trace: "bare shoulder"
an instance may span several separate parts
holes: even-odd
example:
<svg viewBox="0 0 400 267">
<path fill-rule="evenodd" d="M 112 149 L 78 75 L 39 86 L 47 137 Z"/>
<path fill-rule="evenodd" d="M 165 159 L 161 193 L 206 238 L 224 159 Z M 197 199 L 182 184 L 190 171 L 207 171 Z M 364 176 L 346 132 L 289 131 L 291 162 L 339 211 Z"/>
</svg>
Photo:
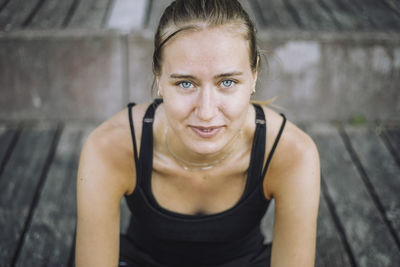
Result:
<svg viewBox="0 0 400 267">
<path fill-rule="evenodd" d="M 301 185 L 319 188 L 320 170 L 319 156 L 317 148 L 311 137 L 293 123 L 288 120 L 283 131 L 275 152 L 271 161 L 264 185 L 266 194 L 268 198 L 274 195 L 278 191 L 286 186 L 292 187 Z M 267 151 L 270 151 L 272 144 L 276 137 L 282 124 L 283 118 L 276 112 L 268 108 L 264 108 L 267 117 L 269 133 L 267 135 Z"/>
<path fill-rule="evenodd" d="M 113 116 L 96 127 L 88 136 L 82 148 L 78 175 L 81 182 L 84 179 L 98 186 L 104 185 L 107 188 L 113 188 L 118 191 L 123 191 L 124 194 L 130 193 L 133 189 L 135 185 L 135 168 L 133 152 L 133 146 L 130 128 L 128 109 L 125 108 Z M 145 108 L 149 104 L 140 104 L 132 108 L 132 115 L 137 139 L 140 135 L 141 131 L 141 119 L 143 116 Z"/>
<path fill-rule="evenodd" d="M 118 260 L 118 242 L 120 219 L 120 203 L 124 194 L 128 194 L 134 189 L 136 181 L 128 109 L 124 109 L 101 124 L 90 133 L 83 146 L 80 159 L 77 180 L 77 216 L 76 251 L 76 261 L 78 266 L 89 266 L 88 262 L 92 262 L 91 266 L 111 266 Z"/>
</svg>

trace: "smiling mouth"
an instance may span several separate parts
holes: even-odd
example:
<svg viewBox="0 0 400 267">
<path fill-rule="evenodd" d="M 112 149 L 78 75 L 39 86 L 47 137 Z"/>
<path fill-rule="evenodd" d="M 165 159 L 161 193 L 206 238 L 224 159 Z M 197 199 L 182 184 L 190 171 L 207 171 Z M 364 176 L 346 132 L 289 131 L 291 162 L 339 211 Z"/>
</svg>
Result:
<svg viewBox="0 0 400 267">
<path fill-rule="evenodd" d="M 205 132 L 209 132 L 213 130 L 215 128 L 205 128 L 201 129 L 201 128 L 198 130 Z"/>
<path fill-rule="evenodd" d="M 212 127 L 206 127 L 190 126 L 191 129 L 199 136 L 203 138 L 211 138 L 218 134 L 219 131 L 223 128 L 222 126 Z"/>
</svg>

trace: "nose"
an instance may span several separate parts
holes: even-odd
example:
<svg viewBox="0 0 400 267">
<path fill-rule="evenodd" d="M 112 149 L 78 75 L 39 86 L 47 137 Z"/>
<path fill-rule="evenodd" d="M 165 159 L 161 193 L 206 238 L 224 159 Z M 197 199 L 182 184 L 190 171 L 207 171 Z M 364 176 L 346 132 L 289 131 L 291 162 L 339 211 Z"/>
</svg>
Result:
<svg viewBox="0 0 400 267">
<path fill-rule="evenodd" d="M 215 90 L 213 90 L 212 86 L 206 86 L 208 87 L 203 87 L 200 91 L 198 96 L 196 110 L 196 115 L 200 120 L 205 121 L 211 121 L 217 114 L 218 110 L 217 103 L 216 94 Z"/>
</svg>

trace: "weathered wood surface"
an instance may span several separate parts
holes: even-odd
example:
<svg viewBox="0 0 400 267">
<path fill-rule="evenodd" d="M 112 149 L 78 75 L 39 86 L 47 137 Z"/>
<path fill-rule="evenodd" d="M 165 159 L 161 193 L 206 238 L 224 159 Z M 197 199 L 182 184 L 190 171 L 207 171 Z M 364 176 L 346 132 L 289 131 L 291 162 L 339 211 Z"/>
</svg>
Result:
<svg viewBox="0 0 400 267">
<path fill-rule="evenodd" d="M 83 141 L 94 125 L 67 123 L 59 132 L 54 124 L 40 123 L 38 125 L 24 127 L 19 137 L 15 124 L 0 124 L 0 155 L 14 142 L 0 179 L 0 226 L 2 230 L 0 242 L 0 266 L 73 266 L 74 235 L 76 215 L 75 190 L 75 179 L 80 150 Z M 398 219 L 399 210 L 397 193 L 400 182 L 398 178 L 400 171 L 386 145 L 372 128 L 364 127 L 358 128 L 346 126 L 342 136 L 333 125 L 318 124 L 306 128 L 311 133 L 319 147 L 323 177 L 323 182 L 318 221 L 316 267 L 331 267 L 398 266 L 400 262 L 400 252 L 395 236 L 399 234 Z M 269 243 L 272 239 L 274 205 L 272 204 L 262 223 L 262 229 Z M 128 226 L 130 214 L 123 199 L 121 206 L 121 232 L 125 232 Z M 362 175 L 366 175 L 370 183 Z"/>
<path fill-rule="evenodd" d="M 12 30 L 22 28 L 49 29 L 59 29 L 65 26 L 72 28 L 84 28 L 95 29 L 105 27 L 125 29 L 137 29 L 141 27 L 154 30 L 163 11 L 173 0 L 140 0 L 136 1 L 122 0 L 75 0 L 57 1 L 35 0 L 30 1 L 16 0 L 0 0 L 0 30 Z M 353 0 L 349 1 L 339 0 L 272 0 L 268 1 L 258 0 L 239 0 L 260 29 L 285 30 L 334 31 L 340 30 L 349 31 L 369 30 L 384 31 L 398 31 L 400 27 L 400 5 L 398 1 L 390 0 Z"/>
<path fill-rule="evenodd" d="M 390 8 L 384 1 L 370 0 L 353 0 L 359 13 L 363 15 L 363 18 L 368 20 L 373 25 L 374 29 L 381 30 L 391 29 L 392 30 L 399 30 L 399 14 Z"/>
<path fill-rule="evenodd" d="M 317 1 L 313 0 L 287 0 L 287 5 L 296 13 L 291 15 L 296 18 L 297 17 L 299 27 L 309 30 L 322 30 L 320 29 L 329 30 L 333 30 L 337 29 L 336 21 L 332 17 L 327 9 L 320 5 Z"/>
<path fill-rule="evenodd" d="M 79 125 L 67 124 L 64 129 L 59 142 L 55 156 L 53 160 L 44 185 L 36 208 L 33 215 L 32 220 L 28 227 L 16 265 L 22 267 L 29 266 L 33 267 L 40 266 L 68 266 L 70 259 L 73 245 L 76 221 L 76 207 L 75 203 L 76 195 L 76 176 L 80 151 L 85 139 L 92 127 L 86 129 Z"/>
<path fill-rule="evenodd" d="M 272 200 L 268 209 L 261 222 L 261 230 L 265 238 L 264 243 L 271 243 L 273 239 L 273 221 L 275 209 L 275 204 L 274 200 Z"/>
<path fill-rule="evenodd" d="M 352 267 L 348 252 L 345 247 L 336 226 L 330 210 L 329 209 L 326 200 L 325 192 L 321 192 L 320 204 L 319 209 L 317 231 L 316 256 L 315 263 L 315 267 Z"/>
<path fill-rule="evenodd" d="M 0 13 L 1 11 L 7 3 L 9 0 L 0 0 Z"/>
<path fill-rule="evenodd" d="M 34 16 L 27 28 L 32 29 L 46 29 L 61 28 L 66 22 L 68 14 L 73 7 L 75 0 L 65 0 L 61 1 L 45 1 L 41 7 Z"/>
<path fill-rule="evenodd" d="M 256 18 L 260 21 L 260 23 L 264 28 L 275 29 L 298 29 L 299 26 L 293 16 L 289 12 L 284 2 L 280 0 L 264 1 L 260 0 L 251 0 L 250 3 L 252 6 L 255 13 Z"/>
<path fill-rule="evenodd" d="M 333 215 L 338 217 L 338 226 L 343 232 L 343 238 L 348 246 L 350 255 L 360 267 L 374 266 L 391 267 L 400 265 L 400 254 L 394 238 L 381 215 L 375 202 L 363 181 L 341 137 L 333 126 L 328 125 L 311 128 L 309 130 L 320 150 L 322 171 L 326 188 L 326 197 L 332 201 Z"/>
<path fill-rule="evenodd" d="M 124 197 L 121 201 L 121 206 L 120 225 L 120 229 L 121 233 L 126 233 L 128 229 L 130 217 L 130 212 L 127 204 L 125 199 Z"/>
<path fill-rule="evenodd" d="M 12 142 L 14 138 L 17 138 L 17 130 L 15 126 L 11 126 L 4 124 L 0 124 L 0 178 L 3 169 L 8 158 L 7 157 L 7 153 L 9 153 L 12 149 Z"/>
<path fill-rule="evenodd" d="M 0 178 L 0 227 L 1 231 L 0 246 L 0 266 L 10 266 L 15 256 L 18 252 L 20 243 L 30 216 L 43 181 L 43 175 L 50 157 L 57 136 L 55 126 L 46 123 L 24 128 L 11 156 Z"/>
<path fill-rule="evenodd" d="M 400 14 L 400 1 L 392 0 L 383 0 L 385 1 L 381 1 L 383 2 L 390 8 L 394 11 L 393 12 L 398 14 L 399 16 Z"/>
<path fill-rule="evenodd" d="M 356 127 L 346 126 L 345 130 L 348 136 L 353 152 L 360 162 L 361 166 L 364 170 L 365 182 L 368 187 L 371 194 L 375 198 L 375 202 L 382 213 L 384 218 L 387 222 L 388 226 L 393 232 L 392 234 L 396 241 L 398 247 L 400 250 L 400 199 L 399 195 L 400 189 L 400 167 L 396 163 L 390 152 L 385 145 L 382 139 L 378 136 L 377 132 L 372 129 L 364 127 Z"/>
<path fill-rule="evenodd" d="M 306 0 L 273 0 L 269 1 L 257 0 L 250 0 L 246 1 L 241 1 L 243 5 L 253 19 L 254 17 L 259 29 L 271 29 L 294 30 L 298 29 L 314 31 L 321 31 L 325 30 L 332 31 L 343 30 L 347 31 L 362 30 L 382 30 L 397 31 L 400 27 L 400 4 L 394 1 L 389 0 L 385 1 L 370 0 L 366 1 L 356 0 L 349 1 L 339 0 L 322 0 L 318 1 Z M 172 1 L 157 0 L 153 0 L 148 16 L 150 29 L 155 29 L 158 20 L 163 10 Z"/>
<path fill-rule="evenodd" d="M 80 27 L 84 28 L 95 29 L 102 28 L 108 18 L 108 14 L 113 0 L 81 0 L 78 4 L 75 11 L 72 16 L 72 17 L 67 26 L 67 28 L 76 28 Z"/>
<path fill-rule="evenodd" d="M 0 12 L 0 30 L 7 31 L 17 29 L 23 27 L 36 7 L 40 2 L 40 0 L 32 0 L 28 1 L 24 0 L 10 0 L 4 7 Z"/>
<path fill-rule="evenodd" d="M 383 132 L 384 135 L 388 143 L 389 148 L 391 151 L 394 157 L 396 158 L 398 165 L 400 165 L 400 127 L 392 126 L 388 125 L 386 128 Z"/>
<path fill-rule="evenodd" d="M 362 30 L 366 28 L 372 27 L 371 22 L 361 11 L 355 4 L 354 1 L 349 1 L 337 0 L 335 1 L 329 1 L 332 5 L 331 6 L 334 16 L 337 16 L 339 22 L 343 21 L 342 28 L 343 29 L 358 30 Z M 328 4 L 328 0 L 324 2 Z"/>
</svg>

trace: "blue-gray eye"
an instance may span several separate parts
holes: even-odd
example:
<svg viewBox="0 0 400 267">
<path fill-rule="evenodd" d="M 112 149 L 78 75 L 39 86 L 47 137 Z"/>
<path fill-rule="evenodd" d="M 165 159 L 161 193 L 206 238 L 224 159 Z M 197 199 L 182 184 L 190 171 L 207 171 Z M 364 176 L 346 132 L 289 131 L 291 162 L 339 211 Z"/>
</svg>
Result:
<svg viewBox="0 0 400 267">
<path fill-rule="evenodd" d="M 179 85 L 183 88 L 187 89 L 192 87 L 192 83 L 187 81 L 183 81 L 185 82 L 181 82 Z"/>
<path fill-rule="evenodd" d="M 226 80 L 222 81 L 222 86 L 225 87 L 231 87 L 234 83 L 234 81 L 230 80 Z"/>
</svg>

